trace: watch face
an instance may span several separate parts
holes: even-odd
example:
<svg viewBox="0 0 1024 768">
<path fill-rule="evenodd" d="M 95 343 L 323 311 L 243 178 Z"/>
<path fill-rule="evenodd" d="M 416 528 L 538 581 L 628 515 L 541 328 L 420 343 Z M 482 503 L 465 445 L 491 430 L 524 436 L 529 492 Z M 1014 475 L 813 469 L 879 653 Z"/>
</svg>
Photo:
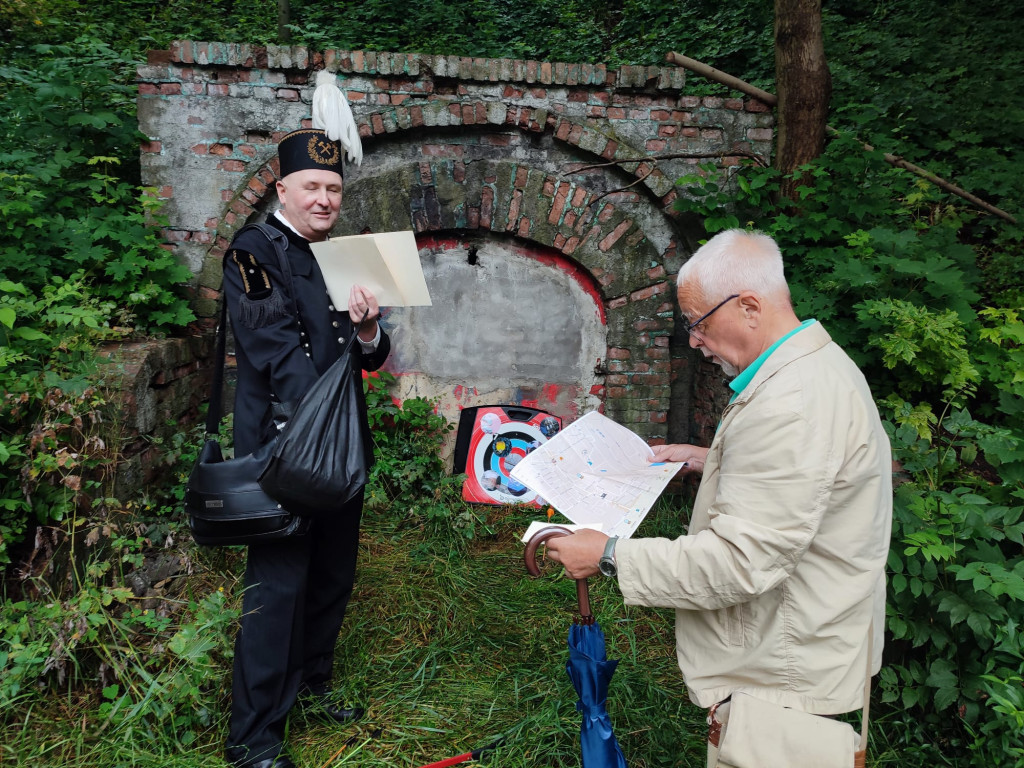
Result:
<svg viewBox="0 0 1024 768">
<path fill-rule="evenodd" d="M 602 558 L 599 562 L 599 570 L 604 576 L 613 577 L 617 575 L 617 569 L 614 561 L 609 558 Z"/>
</svg>

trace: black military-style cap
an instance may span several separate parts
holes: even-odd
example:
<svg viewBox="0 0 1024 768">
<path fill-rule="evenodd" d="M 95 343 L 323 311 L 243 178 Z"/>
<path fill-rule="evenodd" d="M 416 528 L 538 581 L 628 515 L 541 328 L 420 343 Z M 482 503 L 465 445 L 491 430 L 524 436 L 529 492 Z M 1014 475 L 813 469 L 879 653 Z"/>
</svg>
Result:
<svg viewBox="0 0 1024 768">
<path fill-rule="evenodd" d="M 312 128 L 296 130 L 286 135 L 277 146 L 280 163 L 280 173 L 283 178 L 296 171 L 315 169 L 333 171 L 343 176 L 343 155 L 340 143 L 328 138 L 326 131 L 319 129 Z"/>
</svg>

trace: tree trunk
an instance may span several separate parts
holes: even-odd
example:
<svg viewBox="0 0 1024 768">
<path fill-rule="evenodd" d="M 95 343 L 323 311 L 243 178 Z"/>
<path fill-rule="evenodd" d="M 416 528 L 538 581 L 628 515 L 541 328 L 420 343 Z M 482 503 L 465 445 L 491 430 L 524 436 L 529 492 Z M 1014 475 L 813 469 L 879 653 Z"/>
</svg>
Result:
<svg viewBox="0 0 1024 768">
<path fill-rule="evenodd" d="M 821 0 L 775 0 L 775 52 L 778 105 L 777 114 L 777 146 L 774 166 L 786 175 L 823 153 L 828 109 L 831 92 L 831 78 L 824 50 L 821 10 Z M 795 189 L 801 182 L 797 180 L 784 182 L 781 194 L 792 200 L 796 199 Z"/>
<path fill-rule="evenodd" d="M 290 22 L 290 5 L 289 0 L 278 0 L 278 39 L 279 43 L 285 43 L 290 42 L 290 31 L 287 27 Z"/>
</svg>

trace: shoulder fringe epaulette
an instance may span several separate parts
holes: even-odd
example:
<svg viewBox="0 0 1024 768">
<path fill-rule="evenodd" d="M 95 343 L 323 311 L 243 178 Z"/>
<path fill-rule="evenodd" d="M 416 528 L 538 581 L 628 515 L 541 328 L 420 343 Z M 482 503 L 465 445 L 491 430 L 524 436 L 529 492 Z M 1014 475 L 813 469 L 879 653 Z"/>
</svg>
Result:
<svg viewBox="0 0 1024 768">
<path fill-rule="evenodd" d="M 289 316 L 288 309 L 282 292 L 274 289 L 269 277 L 252 253 L 238 249 L 233 249 L 228 256 L 239 269 L 244 289 L 244 293 L 239 302 L 239 316 L 242 323 L 250 329 L 257 329 Z"/>
</svg>

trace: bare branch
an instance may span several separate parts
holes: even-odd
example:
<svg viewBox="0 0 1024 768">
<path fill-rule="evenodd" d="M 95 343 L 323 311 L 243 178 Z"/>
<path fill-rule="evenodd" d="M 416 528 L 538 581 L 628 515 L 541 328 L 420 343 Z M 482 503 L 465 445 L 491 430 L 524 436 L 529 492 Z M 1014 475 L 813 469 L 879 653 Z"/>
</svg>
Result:
<svg viewBox="0 0 1024 768">
<path fill-rule="evenodd" d="M 665 56 L 667 61 L 676 64 L 696 73 L 753 97 L 770 106 L 776 106 L 778 101 L 777 97 L 707 65 L 677 53 L 670 53 Z M 946 180 L 895 155 L 885 153 L 884 157 L 891 165 L 905 169 L 966 200 L 976 206 L 1013 224 L 1017 223 L 1016 218 Z M 872 145 L 861 142 L 866 151 L 874 151 Z M 838 130 L 826 125 L 826 130 L 835 134 L 839 134 Z"/>
<path fill-rule="evenodd" d="M 629 164 L 653 163 L 652 168 L 626 186 L 606 191 L 593 199 L 591 204 L 611 195 L 626 191 L 646 180 L 651 174 L 658 170 L 658 161 L 676 159 L 708 159 L 726 157 L 747 157 L 762 167 L 768 167 L 767 163 L 760 155 L 741 149 L 711 153 L 670 153 L 646 156 L 639 159 L 622 159 L 587 165 L 571 169 L 568 173 L 577 173 L 585 171 Z"/>
</svg>

